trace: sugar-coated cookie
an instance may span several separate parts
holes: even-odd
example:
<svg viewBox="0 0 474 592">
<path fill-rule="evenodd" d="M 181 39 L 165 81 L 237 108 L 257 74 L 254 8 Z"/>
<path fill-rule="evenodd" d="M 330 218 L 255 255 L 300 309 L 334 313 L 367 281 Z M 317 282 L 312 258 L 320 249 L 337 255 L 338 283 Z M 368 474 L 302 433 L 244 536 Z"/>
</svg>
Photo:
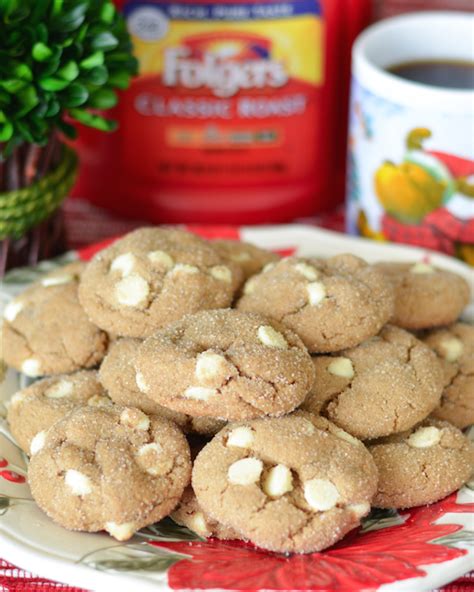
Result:
<svg viewBox="0 0 474 592">
<path fill-rule="evenodd" d="M 139 529 L 162 519 L 174 509 L 190 479 L 191 467 L 189 446 L 183 434 L 175 424 L 163 418 L 147 415 L 137 409 L 112 406 L 102 408 L 80 407 L 52 426 L 47 433 L 44 444 L 31 458 L 28 470 L 28 479 L 33 497 L 42 510 L 57 523 L 68 529 L 92 532 L 105 530 L 118 540 L 127 540 Z"/>
<path fill-rule="evenodd" d="M 474 447 L 462 432 L 447 422 L 429 418 L 409 431 L 384 438 L 367 444 L 377 466 L 379 474 L 378 492 L 373 502 L 374 506 L 382 508 L 406 508 L 436 502 L 459 488 L 470 478 L 474 464 Z"/>
<path fill-rule="evenodd" d="M 379 437 L 408 429 L 425 418 L 439 404 L 443 385 L 443 375 L 441 365 L 429 347 L 405 330 L 388 325 L 376 336 L 353 348 L 327 356 L 317 356 L 312 359 L 316 370 L 315 384 L 301 407 L 314 413 L 320 413 L 353 435 L 364 440 Z"/>
<path fill-rule="evenodd" d="M 217 521 L 232 527 L 244 538 L 265 549 L 280 552 L 315 552 L 330 546 L 359 524 L 362 517 L 369 513 L 371 501 L 377 489 L 377 470 L 370 454 L 363 444 L 325 419 L 301 412 L 281 418 L 253 420 L 227 426 L 204 447 L 194 462 L 192 483 L 198 502 L 205 512 Z"/>
<path fill-rule="evenodd" d="M 444 374 L 444 388 L 440 404 L 432 414 L 439 419 L 443 419 L 462 429 L 474 423 L 474 326 L 463 323 L 457 323 L 448 327 L 431 331 L 423 337 L 424 342 L 435 351 L 442 365 Z"/>
<path fill-rule="evenodd" d="M 447 325 L 456 321 L 470 299 L 470 288 L 465 279 L 455 273 L 437 268 L 427 263 L 420 262 L 416 263 L 379 263 L 375 266 L 384 273 L 395 289 L 395 309 L 391 322 L 396 325 L 408 329 L 417 330 Z"/>
<path fill-rule="evenodd" d="M 97 372 L 86 370 L 67 375 L 60 375 L 39 380 L 28 387 L 14 394 L 9 403 L 7 417 L 11 432 L 19 445 L 28 454 L 33 454 L 44 442 L 47 430 L 57 421 L 61 419 L 75 408 L 86 405 L 91 406 L 109 406 L 113 404 L 98 379 Z"/>
<path fill-rule="evenodd" d="M 188 316 L 145 340 L 139 349 L 135 363 L 138 385 L 147 396 L 172 409 L 194 416 L 208 416 L 229 420 L 237 420 L 268 415 L 278 416 L 290 412 L 302 402 L 314 382 L 314 366 L 299 336 L 276 321 L 268 319 L 258 314 L 228 309 L 210 311 L 204 311 Z"/>
<path fill-rule="evenodd" d="M 278 261 L 280 258 L 276 253 L 260 248 L 252 244 L 235 240 L 215 240 L 212 244 L 224 259 L 238 266 L 242 271 L 242 281 L 246 280 L 252 276 L 258 273 L 266 266 Z"/>
<path fill-rule="evenodd" d="M 212 435 L 218 432 L 225 425 L 224 421 L 208 417 L 194 417 L 168 408 L 161 405 L 141 391 L 137 384 L 134 364 L 141 341 L 136 339 L 128 338 L 123 338 L 113 342 L 99 369 L 99 378 L 114 402 L 121 405 L 135 407 L 147 413 L 162 416 L 175 422 L 187 433 L 196 433 L 206 435 Z"/>
<path fill-rule="evenodd" d="M 233 540 L 241 538 L 239 534 L 233 529 L 222 524 L 214 520 L 203 511 L 199 504 L 191 486 L 185 490 L 178 506 L 171 515 L 171 518 L 177 523 L 188 528 L 201 537 L 210 538 L 216 538 L 222 540 Z"/>
<path fill-rule="evenodd" d="M 382 274 L 359 258 L 351 255 L 339 255 L 325 260 L 290 257 L 282 260 L 248 280 L 243 289 L 243 294 L 236 307 L 241 310 L 258 312 L 276 319 L 295 331 L 301 338 L 310 352 L 331 352 L 354 346 L 377 333 L 393 314 L 393 290 Z"/>
<path fill-rule="evenodd" d="M 178 230 L 159 228 L 142 228 L 127 235 L 96 255 L 88 265 L 82 277 L 79 292 L 81 302 L 91 319 L 104 329 L 117 335 L 135 337 L 144 337 L 152 334 L 159 328 L 179 319 L 186 314 L 200 310 L 228 307 L 233 300 L 235 285 L 232 268 L 222 259 L 212 245 L 193 234 Z"/>
<path fill-rule="evenodd" d="M 83 368 L 91 368 L 98 364 L 104 356 L 108 343 L 108 336 L 90 321 L 78 301 L 78 283 L 84 264 L 77 262 L 66 266 L 47 275 L 26 290 L 7 305 L 4 311 L 3 338 L 3 354 L 6 364 L 31 377 L 67 373 Z"/>
</svg>

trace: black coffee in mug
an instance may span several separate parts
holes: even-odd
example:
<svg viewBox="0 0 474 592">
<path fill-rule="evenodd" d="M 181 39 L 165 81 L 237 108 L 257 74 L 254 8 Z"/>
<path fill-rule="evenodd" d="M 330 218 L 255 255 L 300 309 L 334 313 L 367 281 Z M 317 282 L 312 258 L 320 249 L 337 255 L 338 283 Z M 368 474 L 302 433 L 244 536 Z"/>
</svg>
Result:
<svg viewBox="0 0 474 592">
<path fill-rule="evenodd" d="M 431 86 L 453 89 L 474 90 L 474 62 L 466 61 L 434 60 L 420 60 L 401 63 L 388 67 L 387 71 L 399 77 L 415 82 Z"/>
</svg>

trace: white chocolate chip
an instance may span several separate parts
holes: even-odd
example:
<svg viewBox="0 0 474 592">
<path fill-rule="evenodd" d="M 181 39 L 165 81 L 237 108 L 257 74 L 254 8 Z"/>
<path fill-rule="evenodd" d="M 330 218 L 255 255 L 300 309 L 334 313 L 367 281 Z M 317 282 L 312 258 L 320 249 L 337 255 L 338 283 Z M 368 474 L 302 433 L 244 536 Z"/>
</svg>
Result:
<svg viewBox="0 0 474 592">
<path fill-rule="evenodd" d="M 115 522 L 105 522 L 105 530 L 118 541 L 124 541 L 130 538 L 135 533 L 136 529 L 136 524 L 132 522 L 125 523 L 119 524 Z"/>
<path fill-rule="evenodd" d="M 222 356 L 211 351 L 205 351 L 198 355 L 196 363 L 195 374 L 196 377 L 199 382 L 203 383 L 214 380 L 217 378 L 221 378 L 221 382 L 225 379 L 228 372 L 228 367 L 229 365 L 225 357 Z"/>
<path fill-rule="evenodd" d="M 4 318 L 9 322 L 13 322 L 24 307 L 24 303 L 20 301 L 14 300 L 8 304 L 5 308 L 4 313 Z"/>
<path fill-rule="evenodd" d="M 407 442 L 411 447 L 420 448 L 427 448 L 438 444 L 441 438 L 441 431 L 437 428 L 433 426 L 429 426 L 427 427 L 422 427 L 413 433 L 408 437 Z"/>
<path fill-rule="evenodd" d="M 454 362 L 460 358 L 463 352 L 464 347 L 462 341 L 455 337 L 450 338 L 446 338 L 441 341 L 440 345 L 443 351 L 443 357 L 449 362 Z"/>
<path fill-rule="evenodd" d="M 263 491 L 270 497 L 279 497 L 293 490 L 293 477 L 290 469 L 284 465 L 279 464 L 269 470 L 263 482 L 262 487 Z"/>
<path fill-rule="evenodd" d="M 132 274 L 119 281 L 115 286 L 115 295 L 118 302 L 125 306 L 135 307 L 145 302 L 149 294 L 149 286 L 146 280 L 138 274 Z"/>
<path fill-rule="evenodd" d="M 297 271 L 307 279 L 313 281 L 317 279 L 319 275 L 317 270 L 312 266 L 304 262 L 300 262 L 295 265 L 294 268 Z"/>
<path fill-rule="evenodd" d="M 417 262 L 417 263 L 413 265 L 410 269 L 411 274 L 412 273 L 419 274 L 430 274 L 435 272 L 435 268 L 431 265 L 427 263 L 421 262 Z"/>
<path fill-rule="evenodd" d="M 30 443 L 30 454 L 33 455 L 40 451 L 44 446 L 46 438 L 46 431 L 40 431 L 33 437 Z"/>
<path fill-rule="evenodd" d="M 189 521 L 189 525 L 192 530 L 199 535 L 206 537 L 210 535 L 209 529 L 204 516 L 203 512 L 196 512 L 190 517 Z"/>
<path fill-rule="evenodd" d="M 288 349 L 288 344 L 284 337 L 280 332 L 276 331 L 273 327 L 268 325 L 258 327 L 258 338 L 261 343 L 269 347 L 277 348 L 282 349 Z"/>
<path fill-rule="evenodd" d="M 316 478 L 308 481 L 304 484 L 304 495 L 307 502 L 312 509 L 316 511 L 326 511 L 335 507 L 340 497 L 338 490 L 332 482 L 328 480 Z"/>
<path fill-rule="evenodd" d="M 144 393 L 148 393 L 150 391 L 150 387 L 149 386 L 146 382 L 144 378 L 142 373 L 138 372 L 137 371 L 135 378 L 136 383 L 139 390 Z"/>
<path fill-rule="evenodd" d="M 150 420 L 148 416 L 140 410 L 133 408 L 127 408 L 122 411 L 120 418 L 120 423 L 124 425 L 133 429 L 141 430 L 145 431 L 149 429 L 150 424 Z"/>
<path fill-rule="evenodd" d="M 10 405 L 13 406 L 19 405 L 21 403 L 27 398 L 27 395 L 22 391 L 18 391 L 11 397 L 10 401 Z"/>
<path fill-rule="evenodd" d="M 231 284 L 232 280 L 232 275 L 231 270 L 227 267 L 223 265 L 219 265 L 211 268 L 210 271 L 211 276 L 220 281 Z"/>
<path fill-rule="evenodd" d="M 235 462 L 228 468 L 228 479 L 230 483 L 243 486 L 250 485 L 259 481 L 263 468 L 263 464 L 261 460 L 252 457 L 242 459 Z"/>
<path fill-rule="evenodd" d="M 319 305 L 326 297 L 327 295 L 325 287 L 322 283 L 318 282 L 312 282 L 306 286 L 306 288 L 310 305 L 315 306 Z"/>
<path fill-rule="evenodd" d="M 249 294 L 254 293 L 257 282 L 257 277 L 251 277 L 245 284 L 243 288 L 243 293 L 245 294 Z"/>
<path fill-rule="evenodd" d="M 45 391 L 44 396 L 51 399 L 58 399 L 70 396 L 74 390 L 74 386 L 72 382 L 67 380 L 61 380 L 54 384 L 48 389 Z"/>
<path fill-rule="evenodd" d="M 371 509 L 370 503 L 366 502 L 355 504 L 350 504 L 345 508 L 351 512 L 359 519 L 365 516 L 370 512 L 370 507 Z"/>
<path fill-rule="evenodd" d="M 275 267 L 276 263 L 274 262 L 268 262 L 262 269 L 262 273 L 265 273 L 272 270 Z"/>
<path fill-rule="evenodd" d="M 138 451 L 138 455 L 141 457 L 145 456 L 148 457 L 145 462 L 146 462 L 146 470 L 151 476 L 156 476 L 162 473 L 154 464 L 156 465 L 157 457 L 161 454 L 163 450 L 160 444 L 155 442 L 142 445 Z"/>
<path fill-rule="evenodd" d="M 66 284 L 71 282 L 74 280 L 74 276 L 69 274 L 64 274 L 45 278 L 41 280 L 41 284 L 45 287 L 49 287 Z"/>
<path fill-rule="evenodd" d="M 156 250 L 148 253 L 148 258 L 152 264 L 159 266 L 167 270 L 172 269 L 174 265 L 174 261 L 172 257 L 167 253 L 161 250 Z"/>
<path fill-rule="evenodd" d="M 187 264 L 178 263 L 173 267 L 172 272 L 174 274 L 180 273 L 189 274 L 195 274 L 199 273 L 199 268 L 195 266 Z"/>
<path fill-rule="evenodd" d="M 120 272 L 123 277 L 128 276 L 132 273 L 136 263 L 136 258 L 132 253 L 128 252 L 120 255 L 115 258 L 112 262 L 111 267 L 110 266 L 111 271 L 116 271 Z"/>
<path fill-rule="evenodd" d="M 352 362 L 349 358 L 343 357 L 335 357 L 329 364 L 327 367 L 327 371 L 331 374 L 335 376 L 351 379 L 354 377 L 354 370 Z"/>
<path fill-rule="evenodd" d="M 112 402 L 107 396 L 97 395 L 93 395 L 93 396 L 89 398 L 87 402 L 88 406 L 95 407 L 106 407 L 112 404 Z"/>
<path fill-rule="evenodd" d="M 233 429 L 229 434 L 227 440 L 227 446 L 237 447 L 242 448 L 248 448 L 252 446 L 254 439 L 254 434 L 250 427 L 241 426 Z"/>
<path fill-rule="evenodd" d="M 361 445 L 361 442 L 354 437 L 350 434 L 345 431 L 334 425 L 331 429 L 330 433 L 343 440 L 344 440 L 349 443 L 355 445 Z"/>
<path fill-rule="evenodd" d="M 219 393 L 216 389 L 197 386 L 189 387 L 185 390 L 184 395 L 186 398 L 198 400 L 207 401 L 211 397 Z"/>
<path fill-rule="evenodd" d="M 21 369 L 22 373 L 29 377 L 37 377 L 41 375 L 41 365 L 39 360 L 35 358 L 28 358 L 22 362 Z"/>
<path fill-rule="evenodd" d="M 69 488 L 72 495 L 79 496 L 84 496 L 92 493 L 92 485 L 90 479 L 85 475 L 79 471 L 72 469 L 66 470 L 65 479 L 65 483 Z"/>
</svg>

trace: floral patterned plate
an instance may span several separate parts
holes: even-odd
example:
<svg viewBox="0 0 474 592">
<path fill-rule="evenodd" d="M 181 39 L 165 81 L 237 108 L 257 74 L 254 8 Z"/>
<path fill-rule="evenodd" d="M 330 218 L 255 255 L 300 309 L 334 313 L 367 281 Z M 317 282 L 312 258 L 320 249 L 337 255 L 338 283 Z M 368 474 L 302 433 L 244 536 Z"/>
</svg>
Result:
<svg viewBox="0 0 474 592">
<path fill-rule="evenodd" d="M 409 592 L 431 590 L 455 579 L 472 569 L 474 558 L 474 490 L 469 485 L 438 503 L 401 512 L 376 509 L 365 519 L 361 527 L 351 532 L 340 542 L 326 551 L 307 555 L 285 556 L 263 551 L 245 543 L 204 540 L 167 519 L 141 531 L 128 543 L 118 543 L 106 535 L 69 532 L 52 523 L 33 502 L 25 477 L 27 460 L 11 438 L 5 420 L 5 402 L 24 382 L 24 377 L 9 371 L 0 389 L 0 556 L 37 574 L 85 588 L 107 592 L 144 592 L 162 590 L 218 590 L 251 591 L 298 590 L 355 592 L 384 591 Z M 382 244 L 303 226 L 280 226 L 276 227 L 189 227 L 194 231 L 209 238 L 241 238 L 284 254 L 321 255 L 350 252 L 370 260 L 429 261 L 466 276 L 474 291 L 472 269 L 446 256 L 410 247 Z M 6 276 L 0 290 L 0 309 L 14 295 L 51 268 L 79 257 L 88 259 L 105 244 L 100 244 L 40 265 L 36 268 L 15 270 Z M 474 319 L 474 302 L 466 313 L 469 320 Z"/>
</svg>

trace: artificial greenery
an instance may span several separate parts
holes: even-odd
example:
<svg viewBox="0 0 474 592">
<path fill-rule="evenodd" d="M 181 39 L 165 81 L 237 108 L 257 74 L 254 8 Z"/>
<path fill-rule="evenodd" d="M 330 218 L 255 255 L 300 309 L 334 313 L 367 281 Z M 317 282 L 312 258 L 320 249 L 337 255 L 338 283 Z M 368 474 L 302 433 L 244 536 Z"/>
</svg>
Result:
<svg viewBox="0 0 474 592">
<path fill-rule="evenodd" d="M 0 0 L 0 156 L 8 157 L 16 147 L 24 143 L 45 146 L 57 128 L 70 138 L 76 136 L 71 120 L 105 131 L 113 130 L 116 124 L 96 112 L 116 106 L 117 100 L 115 89 L 126 89 L 137 67 L 136 61 L 131 54 L 131 43 L 123 19 L 110 0 Z"/>
</svg>

